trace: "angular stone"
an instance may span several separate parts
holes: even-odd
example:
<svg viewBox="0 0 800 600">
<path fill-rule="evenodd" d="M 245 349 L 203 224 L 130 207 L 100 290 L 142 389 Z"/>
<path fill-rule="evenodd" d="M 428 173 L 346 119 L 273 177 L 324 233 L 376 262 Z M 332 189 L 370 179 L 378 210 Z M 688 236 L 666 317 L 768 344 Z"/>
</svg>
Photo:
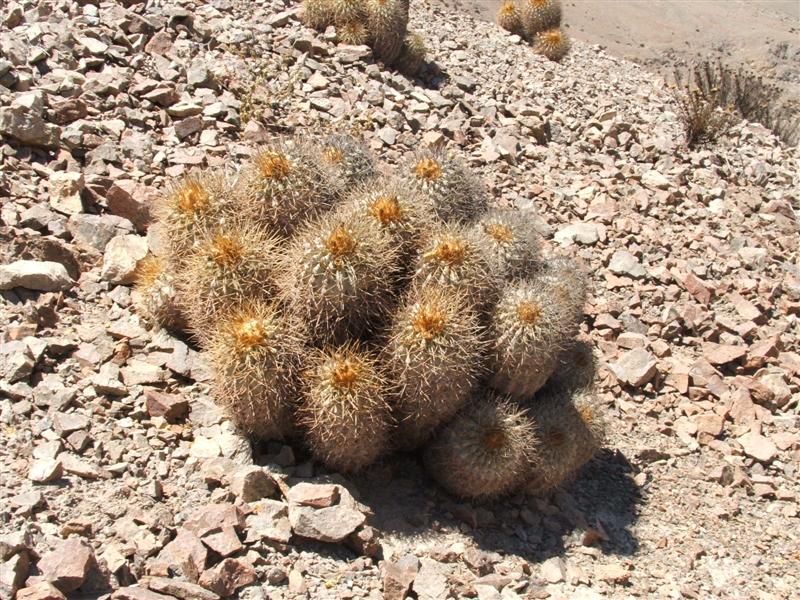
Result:
<svg viewBox="0 0 800 600">
<path fill-rule="evenodd" d="M 120 369 L 122 379 L 126 386 L 153 384 L 157 384 L 166 381 L 167 377 L 167 371 L 156 365 L 151 364 L 141 360 L 133 359 L 129 359 L 127 365 Z"/>
<path fill-rule="evenodd" d="M 269 497 L 277 491 L 277 486 L 270 476 L 261 467 L 251 465 L 239 467 L 231 478 L 230 490 L 245 502 L 251 502 Z"/>
<path fill-rule="evenodd" d="M 68 435 L 73 432 L 89 428 L 90 424 L 89 418 L 84 415 L 76 413 L 70 413 L 56 412 L 53 416 L 53 426 L 56 432 L 63 437 Z"/>
<path fill-rule="evenodd" d="M 341 505 L 319 509 L 302 506 L 289 506 L 289 518 L 294 533 L 300 536 L 324 542 L 338 543 L 346 538 L 365 522 L 366 518 L 360 511 Z"/>
<path fill-rule="evenodd" d="M 67 290 L 73 287 L 74 283 L 63 264 L 56 262 L 28 260 L 19 260 L 0 267 L 0 290 L 6 290 L 18 287 L 39 291 L 50 292 Z"/>
<path fill-rule="evenodd" d="M 158 593 L 142 587 L 134 586 L 130 586 L 116 590 L 111 596 L 111 600 L 175 600 L 170 596 Z"/>
<path fill-rule="evenodd" d="M 745 454 L 761 462 L 770 463 L 776 456 L 778 450 L 774 443 L 768 438 L 756 432 L 751 431 L 737 439 L 743 448 Z"/>
<path fill-rule="evenodd" d="M 147 586 L 151 590 L 184 600 L 218 600 L 219 596 L 213 592 L 206 589 L 197 584 L 181 580 L 161 577 L 149 577 L 142 580 L 142 584 Z"/>
<path fill-rule="evenodd" d="M 55 587 L 50 582 L 44 581 L 31 586 L 21 589 L 17 593 L 16 600 L 67 600 L 65 596 Z"/>
<path fill-rule="evenodd" d="M 49 483 L 62 477 L 63 473 L 63 464 L 58 460 L 50 458 L 35 460 L 29 471 L 28 478 L 35 483 Z"/>
<path fill-rule="evenodd" d="M 303 482 L 292 486 L 286 498 L 290 503 L 306 506 L 310 506 L 316 508 L 323 508 L 333 506 L 339 500 L 339 486 L 332 484 L 318 484 Z"/>
<path fill-rule="evenodd" d="M 621 356 L 618 361 L 609 365 L 609 367 L 619 380 L 634 387 L 641 387 L 650 381 L 657 373 L 657 364 L 655 358 L 646 350 L 642 348 L 634 348 Z"/>
<path fill-rule="evenodd" d="M 145 231 L 152 218 L 150 207 L 157 195 L 155 191 L 132 180 L 122 179 L 114 182 L 109 188 L 106 194 L 107 209 L 113 214 L 126 219 L 135 225 L 138 231 Z"/>
<path fill-rule="evenodd" d="M 23 341 L 19 340 L 14 340 L 3 343 L 0 343 L 0 378 L 10 383 L 27 380 L 30 376 L 36 363 L 29 346 Z"/>
<path fill-rule="evenodd" d="M 78 214 L 83 212 L 83 206 L 81 194 L 85 186 L 84 176 L 80 173 L 55 171 L 49 176 L 49 204 L 55 211 L 69 215 Z"/>
<path fill-rule="evenodd" d="M 198 577 L 205 569 L 208 551 L 197 535 L 181 527 L 174 539 L 163 548 L 157 557 L 156 562 L 165 565 L 191 581 L 197 581 Z"/>
<path fill-rule="evenodd" d="M 292 534 L 291 525 L 288 518 L 288 506 L 282 502 L 267 499 L 249 504 L 252 512 L 247 516 L 245 530 L 247 535 L 246 542 L 250 543 L 265 540 L 286 544 L 290 541 Z"/>
<path fill-rule="evenodd" d="M 611 583 L 623 583 L 629 580 L 631 574 L 629 570 L 620 564 L 616 563 L 605 565 L 597 565 L 595 568 L 595 576 L 599 579 Z"/>
<path fill-rule="evenodd" d="M 148 251 L 146 238 L 135 235 L 117 235 L 107 244 L 104 255 L 101 277 L 110 283 L 126 285 L 133 282 L 136 268 L 139 262 L 146 256 Z"/>
<path fill-rule="evenodd" d="M 147 389 L 145 393 L 146 408 L 150 417 L 162 417 L 170 423 L 174 423 L 185 418 L 189 412 L 189 402 L 184 396 L 177 394 L 167 394 L 154 389 Z"/>
<path fill-rule="evenodd" d="M 45 122 L 42 114 L 43 106 L 33 109 L 24 102 L 22 98 L 17 98 L 11 106 L 0 108 L 0 134 L 14 138 L 28 145 L 54 149 L 58 148 L 61 135 L 61 128 Z"/>
<path fill-rule="evenodd" d="M 134 229 L 132 225 L 127 219 L 107 214 L 100 215 L 84 214 L 75 214 L 70 217 L 67 224 L 67 229 L 73 237 L 74 242 L 85 248 L 92 248 L 100 252 L 104 251 L 109 241 L 118 234 L 133 233 Z"/>
<path fill-rule="evenodd" d="M 220 596 L 225 597 L 232 595 L 239 588 L 249 585 L 257 580 L 257 575 L 252 566 L 243 560 L 230 558 L 227 558 L 213 568 L 205 571 L 200 578 L 199 582 L 203 587 L 212 591 Z"/>
<path fill-rule="evenodd" d="M 747 346 L 726 345 L 710 342 L 702 343 L 702 352 L 707 361 L 713 365 L 724 365 L 738 360 L 747 354 Z"/>
<path fill-rule="evenodd" d="M 560 557 L 552 557 L 542 563 L 541 568 L 542 577 L 549 583 L 553 584 L 565 581 L 566 575 L 566 566 Z"/>
<path fill-rule="evenodd" d="M 619 275 L 627 275 L 636 278 L 641 278 L 646 275 L 646 271 L 637 258 L 632 254 L 626 250 L 618 250 L 613 254 L 609 263 L 609 270 Z"/>
<path fill-rule="evenodd" d="M 397 562 L 386 561 L 381 562 L 381 572 L 383 584 L 383 588 L 384 600 L 404 600 L 409 592 L 416 576 L 419 570 L 419 561 L 414 555 L 407 555 Z"/>
<path fill-rule="evenodd" d="M 102 470 L 95 466 L 87 462 L 80 459 L 76 456 L 67 452 L 63 452 L 58 455 L 58 459 L 62 462 L 63 467 L 66 472 L 73 474 L 85 479 L 93 480 L 103 478 L 107 478 L 111 475 L 106 471 Z"/>
<path fill-rule="evenodd" d="M 37 565 L 42 574 L 43 578 L 50 582 L 62 592 L 67 593 L 75 590 L 83 584 L 90 571 L 95 564 L 95 558 L 92 548 L 83 541 L 76 538 L 71 538 L 64 541 L 52 551 L 42 556 Z"/>
<path fill-rule="evenodd" d="M 563 228 L 554 234 L 554 240 L 561 244 L 565 244 L 569 242 L 573 242 L 585 245 L 592 245 L 598 242 L 600 238 L 600 234 L 599 225 L 592 223 L 574 223 Z"/>
<path fill-rule="evenodd" d="M 420 558 L 420 568 L 413 582 L 412 589 L 417 595 L 418 600 L 438 600 L 448 597 L 449 590 L 447 580 L 446 569 L 441 563 L 426 557 Z"/>
<path fill-rule="evenodd" d="M 225 503 L 219 503 L 217 504 L 211 504 L 202 508 L 197 511 L 185 522 L 183 527 L 188 531 L 193 533 L 201 538 L 208 533 L 217 529 L 229 526 L 240 530 L 245 524 L 244 516 L 239 508 L 233 504 Z"/>
<path fill-rule="evenodd" d="M 12 556 L 0 564 L 0 598 L 11 598 L 16 590 L 26 581 L 30 567 L 30 559 L 27 552 L 21 552 Z"/>
<path fill-rule="evenodd" d="M 202 537 L 202 541 L 212 550 L 224 558 L 240 551 L 243 547 L 234 528 L 230 526 L 226 526 L 217 531 L 206 534 Z"/>
</svg>

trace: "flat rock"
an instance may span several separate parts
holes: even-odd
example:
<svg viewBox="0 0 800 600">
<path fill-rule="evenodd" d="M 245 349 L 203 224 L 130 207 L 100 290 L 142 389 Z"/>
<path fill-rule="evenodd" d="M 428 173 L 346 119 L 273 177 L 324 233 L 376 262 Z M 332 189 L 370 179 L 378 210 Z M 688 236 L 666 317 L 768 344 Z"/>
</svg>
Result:
<svg viewBox="0 0 800 600">
<path fill-rule="evenodd" d="M 381 562 L 381 571 L 383 587 L 384 600 L 403 600 L 407 595 L 419 570 L 419 561 L 414 555 L 407 555 L 397 562 L 385 561 Z"/>
<path fill-rule="evenodd" d="M 206 570 L 200 577 L 199 582 L 203 587 L 212 591 L 220 596 L 225 597 L 232 595 L 237 589 L 249 585 L 257 580 L 257 575 L 253 567 L 244 560 L 231 558 L 227 558 L 211 569 Z"/>
<path fill-rule="evenodd" d="M 67 593 L 75 590 L 83 584 L 91 569 L 95 564 L 95 558 L 92 548 L 83 541 L 76 538 L 71 538 L 64 541 L 52 551 L 42 556 L 37 565 L 44 578 L 50 582 L 62 592 Z"/>
<path fill-rule="evenodd" d="M 247 516 L 245 529 L 247 537 L 245 541 L 249 543 L 264 540 L 272 541 L 285 544 L 290 541 L 292 534 L 291 524 L 288 518 L 288 506 L 282 502 L 266 499 L 250 503 L 251 513 Z"/>
<path fill-rule="evenodd" d="M 596 243 L 600 240 L 600 230 L 598 225 L 593 223 L 574 223 L 563 228 L 556 232 L 553 239 L 560 244 L 565 244 L 571 242 L 586 245 L 592 245 Z"/>
<path fill-rule="evenodd" d="M 346 538 L 365 522 L 366 518 L 361 512 L 345 506 L 340 505 L 319 509 L 303 506 L 291 506 L 289 510 L 289 518 L 294 533 L 300 536 L 324 542 L 338 543 Z"/>
<path fill-rule="evenodd" d="M 145 403 L 148 414 L 152 417 L 163 417 L 167 422 L 174 423 L 183 419 L 188 415 L 190 406 L 188 401 L 183 395 L 164 393 L 154 389 L 149 389 L 145 391 Z"/>
<path fill-rule="evenodd" d="M 61 128 L 46 122 L 43 117 L 41 107 L 38 111 L 26 106 L 22 99 L 18 98 L 9 106 L 0 108 L 0 133 L 30 145 L 46 148 L 58 148 L 61 135 Z"/>
<path fill-rule="evenodd" d="M 770 462 L 777 456 L 777 448 L 773 442 L 768 438 L 755 432 L 751 431 L 738 438 L 746 455 L 762 462 Z"/>
<path fill-rule="evenodd" d="M 62 263 L 47 261 L 19 260 L 0 267 L 0 290 L 6 290 L 18 287 L 39 291 L 50 292 L 69 290 L 75 283 Z"/>
<path fill-rule="evenodd" d="M 29 471 L 28 478 L 35 483 L 50 483 L 60 478 L 63 474 L 63 466 L 60 460 L 49 458 L 35 460 Z"/>
<path fill-rule="evenodd" d="M 621 356 L 615 363 L 612 363 L 608 366 L 619 380 L 634 387 L 641 387 L 650 381 L 657 374 L 657 362 L 651 353 L 642 348 L 634 348 Z"/>
<path fill-rule="evenodd" d="M 66 597 L 54 586 L 49 582 L 45 581 L 19 590 L 16 596 L 16 600 L 66 600 Z"/>
<path fill-rule="evenodd" d="M 447 581 L 446 568 L 441 563 L 426 557 L 420 558 L 420 568 L 414 580 L 412 590 L 416 593 L 418 600 L 439 600 L 448 596 L 449 589 Z"/>
<path fill-rule="evenodd" d="M 231 477 L 230 490 L 245 502 L 251 502 L 269 497 L 277 491 L 277 486 L 271 477 L 265 472 L 263 468 L 253 465 L 245 465 L 238 468 Z"/>
<path fill-rule="evenodd" d="M 339 500 L 339 489 L 337 485 L 331 484 L 316 484 L 304 482 L 292 486 L 287 496 L 288 501 L 294 504 L 319 508 L 323 508 L 333 506 Z"/>
<path fill-rule="evenodd" d="M 719 344 L 711 342 L 702 343 L 702 348 L 703 356 L 713 365 L 724 365 L 739 360 L 747 354 L 748 348 L 743 345 L 739 346 L 735 345 Z"/>
<path fill-rule="evenodd" d="M 641 278 L 646 275 L 646 271 L 637 258 L 631 253 L 626 250 L 617 250 L 612 256 L 608 266 L 613 273 L 620 275 L 627 275 L 636 278 Z"/>
<path fill-rule="evenodd" d="M 215 593 L 197 584 L 176 579 L 160 577 L 149 577 L 144 579 L 141 583 L 153 591 L 171 596 L 183 600 L 218 600 L 219 596 Z"/>
<path fill-rule="evenodd" d="M 173 600 L 172 596 L 161 594 L 143 587 L 133 586 L 126 587 L 116 590 L 111 596 L 111 600 Z"/>
<path fill-rule="evenodd" d="M 191 531 L 181 528 L 174 539 L 162 549 L 155 561 L 157 563 L 174 570 L 178 574 L 182 575 L 192 581 L 196 581 L 205 568 L 208 555 L 208 551 L 199 538 Z"/>
<path fill-rule="evenodd" d="M 101 277 L 112 284 L 120 284 L 125 285 L 133 283 L 136 268 L 139 262 L 146 256 L 148 251 L 146 238 L 135 235 L 118 235 L 109 241 L 105 249 Z"/>
</svg>

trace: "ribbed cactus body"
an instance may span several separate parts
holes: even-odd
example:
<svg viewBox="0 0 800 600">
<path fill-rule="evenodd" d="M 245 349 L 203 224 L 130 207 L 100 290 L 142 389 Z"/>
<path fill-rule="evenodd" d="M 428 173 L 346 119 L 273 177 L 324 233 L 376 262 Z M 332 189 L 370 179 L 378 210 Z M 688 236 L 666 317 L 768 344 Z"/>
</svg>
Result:
<svg viewBox="0 0 800 600">
<path fill-rule="evenodd" d="M 549 29 L 556 28 L 561 24 L 562 10 L 560 0 L 520 0 L 521 5 L 519 10 L 522 25 L 526 35 L 532 38 L 538 33 Z"/>
<path fill-rule="evenodd" d="M 353 186 L 370 180 L 376 176 L 375 158 L 364 143 L 347 134 L 336 133 L 324 138 L 315 153 L 323 169 L 328 170 L 328 179 L 340 181 L 339 187 L 345 190 L 350 190 Z"/>
<path fill-rule="evenodd" d="M 150 254 L 137 264 L 134 288 L 134 303 L 140 314 L 149 322 L 172 332 L 183 332 L 188 326 L 184 312 L 180 305 L 178 294 L 175 284 L 175 277 L 171 267 L 166 259 Z"/>
<path fill-rule="evenodd" d="M 485 191 L 479 179 L 475 177 L 466 164 L 443 150 L 426 150 L 415 153 L 403 167 L 403 175 L 408 183 L 431 200 L 440 218 L 449 222 L 467 222 L 474 219 L 485 211 L 488 203 Z"/>
<path fill-rule="evenodd" d="M 308 149 L 300 142 L 294 140 L 290 142 L 278 142 L 261 147 L 244 168 L 236 184 L 237 195 L 241 197 L 245 212 L 258 222 L 262 223 L 279 236 L 288 236 L 300 223 L 317 216 L 330 208 L 339 192 L 340 183 L 326 176 L 326 171 L 311 157 Z"/>
<path fill-rule="evenodd" d="M 450 224 L 437 227 L 426 237 L 415 263 L 411 284 L 420 288 L 428 286 L 439 286 L 463 294 L 467 301 L 479 311 L 487 309 L 493 302 L 497 293 L 499 282 L 490 265 L 481 246 L 481 241 L 474 230 L 463 226 Z"/>
<path fill-rule="evenodd" d="M 499 9 L 497 19 L 498 25 L 509 32 L 520 35 L 523 33 L 522 21 L 520 12 L 514 0 L 508 0 L 503 3 Z"/>
<path fill-rule="evenodd" d="M 327 27 L 333 23 L 333 19 L 332 0 L 304 0 L 303 6 L 304 6 L 303 20 L 304 24 L 318 31 L 324 31 Z"/>
<path fill-rule="evenodd" d="M 366 21 L 372 37 L 373 49 L 377 57 L 389 64 L 393 63 L 399 57 L 403 47 L 403 42 L 406 35 L 407 17 L 406 8 L 401 0 L 365 0 Z"/>
<path fill-rule="evenodd" d="M 241 431 L 256 438 L 281 439 L 292 432 L 293 403 L 298 395 L 298 380 L 301 354 L 305 340 L 301 323 L 289 315 L 284 314 L 273 304 L 259 300 L 250 300 L 242 303 L 220 317 L 207 334 L 205 343 L 213 376 L 211 381 L 215 399 L 231 420 Z"/>
<path fill-rule="evenodd" d="M 530 281 L 523 280 L 509 285 L 502 291 L 500 299 L 492 314 L 490 324 L 490 337 L 493 345 L 489 352 L 490 385 L 496 390 L 522 400 L 528 399 L 544 385 L 555 369 L 559 357 L 577 331 L 578 323 L 574 315 L 570 313 L 554 294 L 553 287 L 540 280 Z"/>
<path fill-rule="evenodd" d="M 526 485 L 527 492 L 539 495 L 547 493 L 563 483 L 578 472 L 583 465 L 590 460 L 603 443 L 605 435 L 605 428 L 597 401 L 588 389 L 571 392 L 555 391 L 543 394 L 526 404 L 530 418 L 535 422 L 541 441 L 538 454 L 530 462 L 529 481 Z"/>
<path fill-rule="evenodd" d="M 338 27 L 349 23 L 360 22 L 365 22 L 366 16 L 365 4 L 364 0 L 329 0 L 334 24 Z"/>
<path fill-rule="evenodd" d="M 340 343 L 367 332 L 391 303 L 393 282 L 399 267 L 399 250 L 388 234 L 346 211 L 341 210 L 326 215 L 316 222 L 309 224 L 292 239 L 284 258 L 279 279 L 280 292 L 289 307 L 309 323 L 313 341 L 320 344 Z"/>
<path fill-rule="evenodd" d="M 449 423 L 441 430 L 425 449 L 424 458 L 426 469 L 441 486 L 456 496 L 471 499 L 487 499 L 511 492 L 522 486 L 530 475 L 530 464 L 536 460 L 539 445 L 535 425 L 525 412 L 509 400 L 488 393 L 472 401 Z"/>
<path fill-rule="evenodd" d="M 449 420 L 469 398 L 481 374 L 484 344 L 478 318 L 467 302 L 458 294 L 439 287 L 426 287 L 419 290 L 413 290 L 395 316 L 382 357 L 395 388 L 394 411 L 398 424 L 394 438 L 397 446 L 406 449 L 414 448 L 426 440 L 436 427 Z"/>
<path fill-rule="evenodd" d="M 371 40 L 371 35 L 368 29 L 364 23 L 359 20 L 337 25 L 336 32 L 338 41 L 344 44 L 351 45 L 368 45 Z"/>
<path fill-rule="evenodd" d="M 419 73 L 425 62 L 427 51 L 423 38 L 417 33 L 409 32 L 404 39 L 401 51 L 396 63 L 397 69 L 401 72 L 411 77 L 415 76 Z"/>
<path fill-rule="evenodd" d="M 554 28 L 537 33 L 534 38 L 534 50 L 538 53 L 553 61 L 560 61 L 569 52 L 571 45 L 570 39 L 562 29 L 558 28 Z"/>
<path fill-rule="evenodd" d="M 510 209 L 492 209 L 479 219 L 474 228 L 482 241 L 488 259 L 497 276 L 504 280 L 518 279 L 532 276 L 541 261 L 540 248 L 540 236 L 536 230 L 532 215 Z"/>
<path fill-rule="evenodd" d="M 182 299 L 192 328 L 201 339 L 207 326 L 222 313 L 246 299 L 253 298 L 268 298 L 275 293 L 274 275 L 278 260 L 278 251 L 275 239 L 257 224 L 238 219 L 205 231 L 185 260 L 184 266 L 176 272 L 176 285 Z"/>
<path fill-rule="evenodd" d="M 299 413 L 299 420 L 306 433 L 306 441 L 313 455 L 329 468 L 346 472 L 357 471 L 375 461 L 387 448 L 392 421 L 385 377 L 377 361 L 355 344 L 329 350 L 313 352 L 307 361 L 304 376 L 305 391 Z"/>
</svg>

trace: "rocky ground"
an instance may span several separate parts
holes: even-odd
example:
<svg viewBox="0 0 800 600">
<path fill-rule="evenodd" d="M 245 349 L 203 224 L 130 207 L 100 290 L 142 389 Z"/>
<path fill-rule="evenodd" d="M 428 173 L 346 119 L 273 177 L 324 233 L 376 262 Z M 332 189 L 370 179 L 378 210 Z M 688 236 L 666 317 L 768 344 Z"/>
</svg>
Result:
<svg viewBox="0 0 800 600">
<path fill-rule="evenodd" d="M 411 23 L 427 38 L 433 63 L 414 81 L 375 64 L 366 48 L 339 46 L 299 24 L 296 4 L 271 0 L 62 2 L 5 2 L 0 13 L 1 316 L 0 373 L 0 597 L 25 599 L 106 598 L 140 600 L 238 598 L 481 598 L 789 598 L 798 590 L 800 417 L 798 208 L 799 151 L 785 148 L 760 126 L 741 124 L 714 147 L 686 151 L 673 104 L 662 81 L 639 67 L 579 41 L 562 64 L 550 63 L 495 26 L 445 8 L 414 2 Z M 545 499 L 519 495 L 484 506 L 453 501 L 426 479 L 414 455 L 395 457 L 350 480 L 325 472 L 298 449 L 271 443 L 254 448 L 224 421 L 207 394 L 208 369 L 189 341 L 146 328 L 131 306 L 131 278 L 137 262 L 163 233 L 149 228 L 151 202 L 183 172 L 246 157 L 253 145 L 276 133 L 324 130 L 330 126 L 359 132 L 388 164 L 420 144 L 458 147 L 485 178 L 498 203 L 537 213 L 550 250 L 581 257 L 590 268 L 594 287 L 584 328 L 600 362 L 600 389 L 610 423 L 607 446 L 568 487 Z"/>
</svg>

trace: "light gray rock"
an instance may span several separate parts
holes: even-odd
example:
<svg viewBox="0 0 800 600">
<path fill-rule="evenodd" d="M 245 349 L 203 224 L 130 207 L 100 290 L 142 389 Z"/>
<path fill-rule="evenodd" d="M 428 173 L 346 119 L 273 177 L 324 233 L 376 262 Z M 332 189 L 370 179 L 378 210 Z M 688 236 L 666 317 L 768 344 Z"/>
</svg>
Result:
<svg viewBox="0 0 800 600">
<path fill-rule="evenodd" d="M 338 505 L 326 508 L 318 509 L 305 506 L 291 506 L 289 510 L 289 519 L 295 534 L 304 537 L 324 542 L 338 543 L 344 540 L 359 527 L 364 524 L 366 519 L 365 515 L 358 511 L 343 505 Z"/>
<path fill-rule="evenodd" d="M 627 275 L 636 278 L 641 278 L 646 275 L 646 271 L 637 258 L 633 254 L 626 250 L 618 250 L 613 254 L 609 263 L 609 269 L 614 273 L 620 275 Z"/>
<path fill-rule="evenodd" d="M 29 145 L 52 149 L 58 148 L 61 134 L 61 129 L 57 126 L 48 123 L 43 119 L 44 107 L 43 96 L 41 92 L 33 92 L 18 96 L 9 106 L 0 108 L 0 134 L 11 137 Z"/>
<path fill-rule="evenodd" d="M 72 288 L 74 284 L 65 267 L 60 263 L 48 261 L 20 260 L 0 267 L 0 290 L 6 290 L 18 287 L 45 292 L 64 291 Z"/>
<path fill-rule="evenodd" d="M 12 340 L 0 344 L 0 378 L 10 383 L 27 380 L 30 376 L 36 363 L 36 361 L 29 347 L 24 341 L 18 340 Z"/>
<path fill-rule="evenodd" d="M 49 483 L 58 479 L 63 475 L 63 464 L 58 460 L 50 458 L 37 459 L 32 465 L 28 474 L 28 478 L 35 483 Z"/>
<path fill-rule="evenodd" d="M 621 356 L 618 361 L 609 365 L 610 368 L 619 380 L 634 387 L 641 387 L 650 381 L 657 373 L 657 362 L 651 353 L 642 348 L 634 348 Z"/>
<path fill-rule="evenodd" d="M 592 223 L 574 223 L 563 228 L 554 234 L 554 240 L 560 244 L 564 244 L 572 242 L 587 245 L 592 245 L 598 242 L 600 238 L 600 234 L 599 225 Z"/>
<path fill-rule="evenodd" d="M 108 242 L 105 251 L 101 276 L 104 280 L 114 284 L 121 284 L 126 285 L 133 282 L 136 268 L 138 264 L 147 254 L 147 239 L 136 235 L 118 235 Z"/>
</svg>

